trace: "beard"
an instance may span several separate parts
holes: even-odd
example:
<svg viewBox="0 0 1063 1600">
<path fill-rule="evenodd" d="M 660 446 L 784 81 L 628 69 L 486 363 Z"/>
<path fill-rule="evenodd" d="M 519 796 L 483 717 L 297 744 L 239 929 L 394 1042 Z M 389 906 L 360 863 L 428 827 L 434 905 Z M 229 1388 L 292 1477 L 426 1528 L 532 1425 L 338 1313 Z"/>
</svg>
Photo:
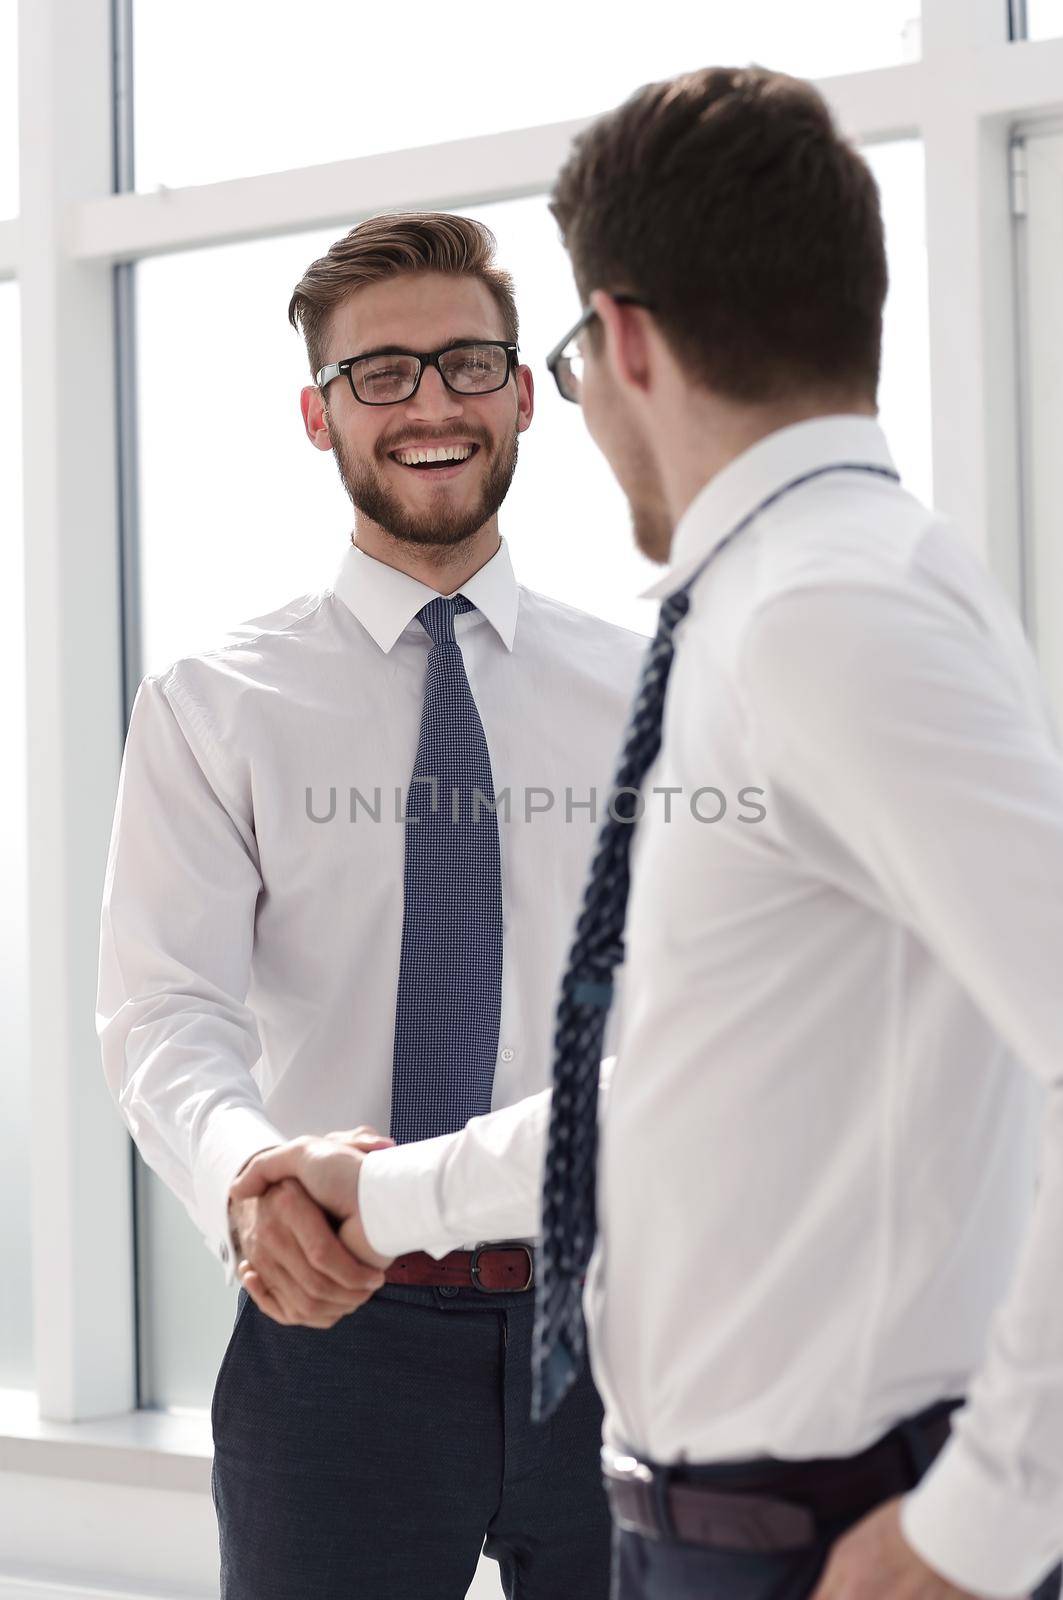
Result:
<svg viewBox="0 0 1063 1600">
<path fill-rule="evenodd" d="M 425 497 L 423 506 L 406 500 L 385 481 L 384 470 L 369 458 L 353 458 L 336 432 L 331 432 L 332 446 L 340 479 L 355 509 L 394 539 L 421 546 L 451 549 L 472 538 L 496 513 L 509 490 L 517 463 L 519 433 L 515 424 L 511 435 L 502 439 L 495 453 L 488 457 L 478 493 L 465 501 L 443 484 L 432 497 Z M 487 454 L 487 444 L 481 440 L 479 454 Z"/>
</svg>

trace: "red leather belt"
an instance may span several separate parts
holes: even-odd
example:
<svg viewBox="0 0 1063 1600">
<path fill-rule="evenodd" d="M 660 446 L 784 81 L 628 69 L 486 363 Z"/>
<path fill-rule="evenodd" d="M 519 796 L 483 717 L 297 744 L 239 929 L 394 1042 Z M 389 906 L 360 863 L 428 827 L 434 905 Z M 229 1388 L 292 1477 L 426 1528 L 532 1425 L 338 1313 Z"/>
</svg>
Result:
<svg viewBox="0 0 1063 1600">
<path fill-rule="evenodd" d="M 678 1540 L 707 1547 L 752 1551 L 781 1551 L 805 1548 L 822 1536 L 821 1523 L 865 1513 L 893 1496 L 906 1493 L 918 1479 L 899 1433 L 895 1428 L 866 1450 L 851 1457 L 788 1461 L 769 1459 L 759 1465 L 750 1462 L 744 1475 L 740 1462 L 712 1483 L 684 1476 L 684 1464 L 656 1466 L 602 1446 L 603 1479 L 614 1519 L 620 1526 L 658 1540 Z M 931 1456 L 941 1449 L 951 1429 L 947 1413 L 920 1423 L 919 1431 Z"/>
<path fill-rule="evenodd" d="M 528 1245 L 506 1242 L 482 1244 L 473 1251 L 454 1251 L 439 1259 L 425 1252 L 412 1252 L 396 1257 L 385 1271 L 385 1280 L 390 1283 L 442 1286 L 472 1287 L 487 1293 L 530 1290 L 534 1283 L 534 1255 Z"/>
</svg>

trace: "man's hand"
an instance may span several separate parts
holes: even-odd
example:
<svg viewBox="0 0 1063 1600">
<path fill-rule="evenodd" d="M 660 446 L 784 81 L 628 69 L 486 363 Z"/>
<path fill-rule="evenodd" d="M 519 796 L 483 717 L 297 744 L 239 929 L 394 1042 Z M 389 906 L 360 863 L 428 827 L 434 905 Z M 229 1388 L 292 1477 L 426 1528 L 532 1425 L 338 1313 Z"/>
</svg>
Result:
<svg viewBox="0 0 1063 1600">
<path fill-rule="evenodd" d="M 247 1292 L 263 1312 L 280 1322 L 327 1328 L 364 1303 L 385 1280 L 380 1269 L 391 1261 L 370 1249 L 357 1215 L 357 1177 L 365 1152 L 395 1142 L 366 1126 L 321 1137 L 306 1137 L 275 1146 L 250 1158 L 229 1189 L 229 1212 L 240 1247 L 239 1276 Z M 346 1221 L 339 1239 L 326 1212 Z"/>
<path fill-rule="evenodd" d="M 895 1497 L 875 1509 L 834 1542 L 823 1572 L 810 1600 L 979 1600 L 969 1591 L 955 1586 L 923 1561 L 903 1536 L 900 1524 L 901 1497 Z"/>
</svg>

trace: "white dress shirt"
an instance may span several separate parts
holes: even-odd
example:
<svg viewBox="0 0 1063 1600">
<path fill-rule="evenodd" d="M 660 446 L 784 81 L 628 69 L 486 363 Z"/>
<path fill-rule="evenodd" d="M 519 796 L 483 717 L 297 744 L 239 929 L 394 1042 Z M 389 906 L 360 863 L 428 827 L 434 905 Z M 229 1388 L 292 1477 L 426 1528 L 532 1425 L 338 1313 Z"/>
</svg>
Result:
<svg viewBox="0 0 1063 1600">
<path fill-rule="evenodd" d="M 927 1562 L 958 1585 L 991 1597 L 1028 1593 L 1063 1550 L 1063 974 L 1063 755 L 1037 670 L 1019 623 L 981 563 L 943 519 L 884 476 L 837 472 L 793 488 L 737 535 L 693 584 L 666 698 L 661 752 L 642 789 L 676 787 L 670 823 L 649 803 L 634 837 L 622 1014 L 607 1105 L 600 1096 L 599 1233 L 584 1292 L 592 1370 L 605 1404 L 605 1442 L 658 1462 L 839 1456 L 861 1451 L 899 1420 L 946 1396 L 969 1396 L 938 1459 L 902 1505 L 905 1536 Z M 537 1230 L 550 1091 L 472 1122 L 461 1133 L 368 1156 L 360 1196 L 370 1243 L 388 1253 L 419 1244 L 441 1254 L 455 1232 Z M 892 464 L 877 421 L 849 415 L 802 422 L 763 439 L 701 488 L 677 524 L 670 568 L 648 595 L 673 593 L 748 512 L 785 484 L 830 463 Z M 762 821 L 698 821 L 686 797 L 709 784 L 729 798 L 747 784 L 764 789 Z"/>
<path fill-rule="evenodd" d="M 175 1191 L 234 1281 L 227 1215 L 228 1188 L 253 1152 L 295 1136 L 369 1124 L 389 1130 L 396 995 L 403 920 L 404 806 L 417 750 L 430 639 L 415 614 L 437 591 L 349 545 L 332 584 L 235 629 L 218 647 L 189 656 L 141 682 L 132 709 L 114 814 L 102 907 L 97 1022 L 107 1082 L 146 1163 Z M 598 827 L 590 807 L 604 808 L 647 638 L 516 585 L 506 541 L 461 589 L 477 609 L 455 618 L 455 634 L 488 741 L 498 814 L 504 910 L 501 1024 L 491 1106 L 521 1101 L 551 1082 L 553 1010 Z M 491 1229 L 461 1242 L 467 1247 L 503 1236 Z"/>
</svg>

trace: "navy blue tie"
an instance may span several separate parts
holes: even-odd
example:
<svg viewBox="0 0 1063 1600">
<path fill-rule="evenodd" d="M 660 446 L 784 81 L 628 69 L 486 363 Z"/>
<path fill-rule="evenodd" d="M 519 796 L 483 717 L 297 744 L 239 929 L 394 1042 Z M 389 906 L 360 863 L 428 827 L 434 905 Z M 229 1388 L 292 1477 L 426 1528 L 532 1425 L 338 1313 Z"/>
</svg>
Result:
<svg viewBox="0 0 1063 1600">
<path fill-rule="evenodd" d="M 629 885 L 629 854 L 640 785 L 660 746 L 662 708 L 674 650 L 673 631 L 689 607 L 689 595 L 682 589 L 662 603 L 657 632 L 647 652 L 611 796 L 609 814 L 601 826 L 559 1000 L 555 1032 L 554 1081 L 543 1193 L 541 1263 L 536 1284 L 536 1314 L 533 1335 L 533 1420 L 543 1421 L 558 1405 L 582 1367 L 585 1336 L 582 1308 L 582 1283 L 596 1233 L 597 1109 L 602 1043 L 613 988 L 612 971 L 623 960 L 623 933 Z"/>
<path fill-rule="evenodd" d="M 475 609 L 464 595 L 433 599 L 416 614 L 430 637 L 419 742 L 405 812 L 404 915 L 396 1004 L 390 1132 L 398 1144 L 456 1131 L 472 1117 L 490 1111 L 498 1040 L 501 1003 L 503 924 L 499 839 L 491 765 L 484 731 L 454 634 L 454 614 Z"/>
<path fill-rule="evenodd" d="M 582 1286 L 597 1232 L 598 1095 L 603 1035 L 613 992 L 612 971 L 624 960 L 623 935 L 629 889 L 629 854 L 644 776 L 659 752 L 665 695 L 674 653 L 674 631 L 690 605 L 689 589 L 701 572 L 761 511 L 804 483 L 835 471 L 865 472 L 898 481 L 895 470 L 876 464 L 845 462 L 816 468 L 772 492 L 731 529 L 680 588 L 662 602 L 657 631 L 644 661 L 606 817 L 601 826 L 560 993 L 556 1016 L 550 1126 L 543 1173 L 541 1255 L 535 1283 L 536 1303 L 532 1347 L 532 1420 L 548 1419 L 579 1376 L 583 1364 L 586 1333 L 582 1311 Z"/>
</svg>

